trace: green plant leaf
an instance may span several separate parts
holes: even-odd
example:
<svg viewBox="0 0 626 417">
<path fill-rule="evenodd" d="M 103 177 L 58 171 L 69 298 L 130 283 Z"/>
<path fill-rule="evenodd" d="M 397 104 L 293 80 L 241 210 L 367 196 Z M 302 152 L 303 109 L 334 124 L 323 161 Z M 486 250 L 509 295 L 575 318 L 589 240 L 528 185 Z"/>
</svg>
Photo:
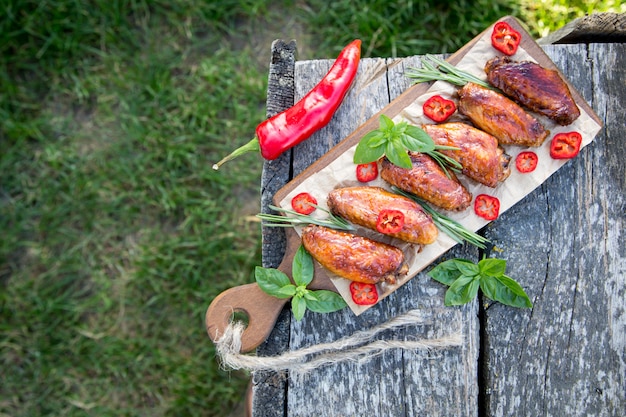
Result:
<svg viewBox="0 0 626 417">
<path fill-rule="evenodd" d="M 276 294 L 274 296 L 278 297 L 279 298 L 286 298 L 293 297 L 296 293 L 296 286 L 292 284 L 289 284 L 284 286 L 277 290 Z"/>
<path fill-rule="evenodd" d="M 467 303 L 476 297 L 480 285 L 480 281 L 478 278 L 469 276 L 461 276 L 450 286 L 446 292 L 444 302 L 446 306 L 462 305 Z"/>
<path fill-rule="evenodd" d="M 384 132 L 384 131 L 394 129 L 395 125 L 392 119 L 387 116 L 383 114 L 379 117 L 379 122 L 380 130 Z"/>
<path fill-rule="evenodd" d="M 370 147 L 367 142 L 361 141 L 357 145 L 353 159 L 354 164 L 360 164 L 373 162 L 377 160 L 382 157 L 385 153 L 386 146 L 384 142 L 381 146 Z"/>
<path fill-rule="evenodd" d="M 533 306 L 532 302 L 521 286 L 515 280 L 505 275 L 504 275 L 498 277 L 488 276 L 481 278 L 480 288 L 487 297 L 493 300 L 510 306 L 522 308 L 529 308 Z"/>
<path fill-rule="evenodd" d="M 418 127 L 412 125 L 408 125 L 405 129 L 404 134 L 402 138 L 403 142 L 407 149 L 417 152 L 427 153 L 435 150 L 435 144 L 432 138 L 422 129 Z"/>
<path fill-rule="evenodd" d="M 297 286 L 306 286 L 312 281 L 314 273 L 314 267 L 313 260 L 311 256 L 302 245 L 301 245 L 296 252 L 292 264 L 292 277 Z"/>
<path fill-rule="evenodd" d="M 481 275 L 485 276 L 498 277 L 504 275 L 506 268 L 506 261 L 501 259 L 493 258 L 486 258 L 481 260 L 478 264 L 479 270 Z"/>
<path fill-rule="evenodd" d="M 312 311 L 319 313 L 325 313 L 337 311 L 342 309 L 346 307 L 347 305 L 345 301 L 339 294 L 332 291 L 324 290 L 311 291 L 317 299 L 316 301 L 311 300 L 307 299 L 306 302 L 308 308 Z"/>
<path fill-rule="evenodd" d="M 461 273 L 462 275 L 472 277 L 478 276 L 480 274 L 480 270 L 477 264 L 474 263 L 470 261 L 462 261 L 456 260 L 456 265 L 458 269 Z"/>
<path fill-rule="evenodd" d="M 412 163 L 410 158 L 405 148 L 401 145 L 400 140 L 397 140 L 398 143 L 393 143 L 397 141 L 389 141 L 386 146 L 386 150 L 385 154 L 388 159 L 395 165 L 407 169 L 412 169 Z"/>
<path fill-rule="evenodd" d="M 427 275 L 428 275 L 435 280 L 441 283 L 449 286 L 453 284 L 453 282 L 463 275 L 458 266 L 464 263 L 471 263 L 473 262 L 458 258 L 444 261 L 440 263 L 430 270 Z"/>
<path fill-rule="evenodd" d="M 291 301 L 292 311 L 295 318 L 298 321 L 302 319 L 305 313 L 307 307 L 307 303 L 303 297 L 297 295 L 293 297 Z"/>
<path fill-rule="evenodd" d="M 285 296 L 281 290 L 282 288 L 292 284 L 288 276 L 281 271 L 273 268 L 266 268 L 257 266 L 255 269 L 255 279 L 260 288 L 269 295 L 279 298 L 287 298 L 290 296 Z"/>
</svg>

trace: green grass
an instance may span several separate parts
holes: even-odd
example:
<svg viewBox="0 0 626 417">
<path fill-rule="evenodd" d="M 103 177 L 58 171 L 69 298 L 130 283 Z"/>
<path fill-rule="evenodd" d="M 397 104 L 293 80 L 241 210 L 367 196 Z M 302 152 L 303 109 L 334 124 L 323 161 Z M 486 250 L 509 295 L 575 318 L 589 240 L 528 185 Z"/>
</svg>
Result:
<svg viewBox="0 0 626 417">
<path fill-rule="evenodd" d="M 548 26 L 552 30 L 591 8 L 624 8 L 615 2 L 577 3 L 577 9 L 564 11 L 550 2 L 537 9 L 507 1 L 447 2 L 377 1 L 286 1 L 256 0 L 215 2 L 195 0 L 91 0 L 7 0 L 0 5 L 0 285 L 0 365 L 4 373 L 0 387 L 0 415 L 135 416 L 223 416 L 241 400 L 249 375 L 221 370 L 204 329 L 203 316 L 212 298 L 227 288 L 252 281 L 253 267 L 261 264 L 259 224 L 245 220 L 258 209 L 261 158 L 250 154 L 214 172 L 210 166 L 231 150 L 249 140 L 257 123 L 264 118 L 267 69 L 271 39 L 298 39 L 301 59 L 333 57 L 353 37 L 363 38 L 365 56 L 402 56 L 430 52 L 452 52 L 501 15 L 518 14 L 538 34 Z"/>
</svg>

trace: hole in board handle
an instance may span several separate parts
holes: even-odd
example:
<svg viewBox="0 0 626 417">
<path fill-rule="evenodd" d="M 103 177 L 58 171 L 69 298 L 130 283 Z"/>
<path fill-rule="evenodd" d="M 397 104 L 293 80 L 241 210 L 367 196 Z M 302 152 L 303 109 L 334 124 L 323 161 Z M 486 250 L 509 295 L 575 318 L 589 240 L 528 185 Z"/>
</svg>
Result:
<svg viewBox="0 0 626 417">
<path fill-rule="evenodd" d="M 230 317 L 229 323 L 239 323 L 243 324 L 245 328 L 247 328 L 249 324 L 250 319 L 249 316 L 246 311 L 239 309 L 235 310 L 234 310 Z"/>
</svg>

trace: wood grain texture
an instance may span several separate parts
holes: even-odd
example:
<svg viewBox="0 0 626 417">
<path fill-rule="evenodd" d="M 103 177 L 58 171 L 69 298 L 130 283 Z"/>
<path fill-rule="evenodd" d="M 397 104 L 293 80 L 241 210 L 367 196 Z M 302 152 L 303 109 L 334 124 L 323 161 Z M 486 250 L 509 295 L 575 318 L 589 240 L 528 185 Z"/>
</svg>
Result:
<svg viewBox="0 0 626 417">
<path fill-rule="evenodd" d="M 560 44 L 591 43 L 624 42 L 626 39 L 626 14 L 606 12 L 607 13 L 595 13 L 575 19 L 557 30 L 538 40 L 539 45 Z"/>
<path fill-rule="evenodd" d="M 257 352 L 263 355 L 335 340 L 364 328 L 369 328 L 410 309 L 420 309 L 432 320 L 427 324 L 381 335 L 382 339 L 433 337 L 461 327 L 465 337 L 465 346 L 442 352 L 391 351 L 368 360 L 325 367 L 305 375 L 289 375 L 263 372 L 253 374 L 253 416 L 418 416 L 504 416 L 517 415 L 548 416 L 621 415 L 626 408 L 626 252 L 623 236 L 625 212 L 626 177 L 624 163 L 625 54 L 624 44 L 545 46 L 545 51 L 603 120 L 605 126 L 592 145 L 484 231 L 495 244 L 496 255 L 508 261 L 507 273 L 520 281 L 534 301 L 533 310 L 517 310 L 497 304 L 475 303 L 459 308 L 442 307 L 444 288 L 421 273 L 376 306 L 357 317 L 348 311 L 322 315 L 308 312 L 302 321 L 291 320 L 289 310 L 282 313 L 272 336 Z M 408 88 L 408 82 L 402 75 L 404 67 L 417 65 L 419 56 L 395 60 L 363 59 L 356 84 L 337 113 L 341 125 L 321 130 L 316 136 L 293 150 L 293 168 L 269 169 L 262 184 L 262 195 L 271 194 L 269 182 L 284 184 L 315 161 L 353 129 Z M 295 63 L 295 98 L 301 97 L 327 72 L 332 60 Z M 457 246 L 444 256 L 475 259 L 480 255 L 467 246 Z M 266 240 L 263 247 L 275 244 Z"/>
<path fill-rule="evenodd" d="M 626 311 L 626 248 L 623 237 L 625 213 L 624 128 L 622 110 L 626 104 L 624 44 L 593 44 L 588 47 L 582 45 L 546 46 L 546 51 L 590 103 L 605 123 L 605 127 L 592 144 L 490 227 L 486 234 L 499 248 L 498 256 L 508 260 L 508 273 L 521 281 L 534 303 L 534 308 L 528 311 L 512 310 L 496 303 L 486 308 L 485 321 L 487 415 L 611 416 L 622 415 L 626 409 Z"/>
<path fill-rule="evenodd" d="M 296 57 L 296 45 L 295 41 L 287 43 L 281 40 L 275 40 L 272 44 L 268 79 L 267 110 L 268 118 L 286 109 L 294 104 L 294 69 Z M 252 402 L 252 408 L 256 416 L 271 417 L 277 417 L 284 416 L 284 405 L 286 401 L 286 388 L 287 374 L 282 372 L 262 371 L 253 373 L 251 382 Z M 291 154 L 287 153 L 272 161 L 265 161 L 261 181 L 261 211 L 266 214 L 270 211 L 268 207 L 276 191 L 283 187 L 290 179 L 291 163 Z M 284 229 L 263 227 L 262 232 L 262 252 L 263 266 L 269 268 L 277 268 L 283 260 L 287 243 Z M 290 309 L 284 309 L 280 314 L 273 330 L 267 340 L 257 348 L 257 356 L 276 356 L 289 348 L 286 342 L 289 338 L 291 313 Z"/>
</svg>

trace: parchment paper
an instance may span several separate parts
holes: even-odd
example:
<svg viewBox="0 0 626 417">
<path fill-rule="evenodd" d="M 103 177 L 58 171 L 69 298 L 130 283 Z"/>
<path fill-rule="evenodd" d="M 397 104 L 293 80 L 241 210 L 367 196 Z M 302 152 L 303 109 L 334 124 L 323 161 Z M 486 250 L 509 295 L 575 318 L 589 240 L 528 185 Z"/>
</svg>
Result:
<svg viewBox="0 0 626 417">
<path fill-rule="evenodd" d="M 527 148 L 518 146 L 504 145 L 505 152 L 511 156 L 511 175 L 495 188 L 486 187 L 460 174 L 457 176 L 474 197 L 482 193 L 496 196 L 500 201 L 500 215 L 541 184 L 568 161 L 551 159 L 549 152 L 551 139 L 556 133 L 575 131 L 581 133 L 583 140 L 581 148 L 592 142 L 602 127 L 588 114 L 581 109 L 581 115 L 574 123 L 567 126 L 559 126 L 545 117 L 533 114 L 551 133 L 541 147 Z M 316 197 L 319 206 L 327 209 L 326 200 L 328 193 L 335 188 L 364 185 L 356 180 L 353 158 L 356 145 L 341 155 L 333 162 L 314 175 L 305 180 L 279 203 L 282 208 L 291 208 L 290 201 L 296 194 L 305 191 Z M 379 295 L 381 300 L 387 296 L 427 267 L 457 243 L 441 230 L 437 241 L 422 248 L 387 236 L 358 227 L 356 233 L 380 241 L 392 244 L 403 250 L 409 267 L 409 274 L 394 285 L 378 284 Z M 421 96 L 394 118 L 394 122 L 404 120 L 416 126 L 433 122 L 422 114 L 422 105 L 430 97 L 437 93 L 458 103 L 457 87 L 442 81 L 437 81 Z M 491 46 L 490 29 L 478 41 L 456 66 L 485 80 L 484 64 L 498 53 Z M 451 212 L 440 210 L 443 214 L 459 222 L 469 230 L 477 231 L 489 223 L 473 213 L 473 201 L 471 206 L 463 212 Z M 537 169 L 531 173 L 521 174 L 515 169 L 515 158 L 521 151 L 531 150 L 538 155 L 539 161 Z M 328 272 L 329 277 L 354 313 L 358 315 L 372 306 L 360 306 L 353 303 L 348 286 L 351 282 Z M 519 61 L 526 60 L 537 61 L 523 49 L 519 48 L 516 54 L 510 58 Z M 377 180 L 365 184 L 390 189 L 389 185 L 379 177 Z M 448 121 L 468 121 L 456 112 Z M 327 214 L 316 210 L 313 215 L 324 218 Z M 301 228 L 296 228 L 297 233 L 301 235 Z"/>
</svg>

